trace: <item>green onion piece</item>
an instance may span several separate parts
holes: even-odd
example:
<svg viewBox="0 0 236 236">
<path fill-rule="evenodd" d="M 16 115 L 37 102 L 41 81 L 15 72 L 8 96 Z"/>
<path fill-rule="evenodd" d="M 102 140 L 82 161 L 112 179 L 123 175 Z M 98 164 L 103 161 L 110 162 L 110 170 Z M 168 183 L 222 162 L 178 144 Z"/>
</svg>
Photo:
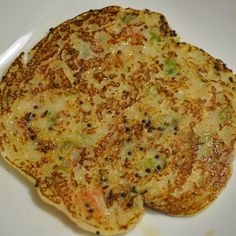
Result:
<svg viewBox="0 0 236 236">
<path fill-rule="evenodd" d="M 120 20 L 124 23 L 128 23 L 136 18 L 136 15 L 124 15 L 120 17 Z"/>
<path fill-rule="evenodd" d="M 176 68 L 177 70 L 176 65 L 176 61 L 173 59 L 169 58 L 165 58 L 164 60 L 165 70 L 165 74 L 167 75 L 171 75 L 169 76 L 176 74 Z"/>
<path fill-rule="evenodd" d="M 162 41 L 160 36 L 155 33 L 151 32 L 150 33 L 150 40 L 153 41 L 161 42 Z"/>
</svg>

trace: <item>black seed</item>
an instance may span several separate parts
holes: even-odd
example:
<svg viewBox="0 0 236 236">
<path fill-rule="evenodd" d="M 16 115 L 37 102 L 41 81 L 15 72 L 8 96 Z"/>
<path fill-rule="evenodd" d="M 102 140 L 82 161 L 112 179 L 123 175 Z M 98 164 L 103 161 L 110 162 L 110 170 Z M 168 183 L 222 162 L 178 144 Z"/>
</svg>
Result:
<svg viewBox="0 0 236 236">
<path fill-rule="evenodd" d="M 126 192 L 122 192 L 121 191 L 120 196 L 124 198 L 125 196 L 126 198 L 127 193 Z"/>
<path fill-rule="evenodd" d="M 129 138 L 128 137 L 127 142 L 130 142 L 131 140 L 131 138 Z"/>
<path fill-rule="evenodd" d="M 174 130 L 177 131 L 178 129 L 178 127 L 174 127 Z"/>
<path fill-rule="evenodd" d="M 83 101 L 80 101 L 80 105 L 84 104 L 83 103 Z"/>
<path fill-rule="evenodd" d="M 151 126 L 148 130 L 149 134 L 150 133 L 154 130 L 153 129 Z"/>
<path fill-rule="evenodd" d="M 87 202 L 85 205 L 88 209 L 90 206 Z"/>
<path fill-rule="evenodd" d="M 31 113 L 27 113 L 24 118 L 25 118 L 26 122 L 30 122 L 31 114 L 33 113 L 29 112 Z"/>
<path fill-rule="evenodd" d="M 133 153 L 130 151 L 126 154 L 131 155 Z"/>
<path fill-rule="evenodd" d="M 30 136 L 31 140 L 35 140 L 37 136 L 35 135 L 37 134 L 33 134 Z"/>
<path fill-rule="evenodd" d="M 176 37 L 177 35 L 176 30 L 175 32 L 173 29 L 172 33 L 171 37 L 172 36 Z"/>
<path fill-rule="evenodd" d="M 38 109 L 38 106 L 36 105 L 35 104 L 33 108 L 35 109 Z"/>
<path fill-rule="evenodd" d="M 157 165 L 156 169 L 159 170 L 161 170 L 161 166 L 159 165 Z"/>
<path fill-rule="evenodd" d="M 35 118 L 36 116 L 36 114 L 32 114 L 32 117 Z"/>
<path fill-rule="evenodd" d="M 144 25 L 144 28 L 147 29 L 149 27 L 146 25 Z"/>
<path fill-rule="evenodd" d="M 142 123 L 146 123 L 146 119 L 145 121 L 143 118 Z"/>
<path fill-rule="evenodd" d="M 63 157 L 61 156 L 60 155 L 58 159 L 60 160 L 63 160 Z"/>
<path fill-rule="evenodd" d="M 146 127 L 149 127 L 151 125 L 151 121 L 150 120 L 146 123 Z"/>
<path fill-rule="evenodd" d="M 96 231 L 96 235 L 100 235 L 100 232 L 98 231 Z"/>
<path fill-rule="evenodd" d="M 145 149 L 143 147 L 139 147 L 139 150 L 142 151 Z"/>
<path fill-rule="evenodd" d="M 150 167 L 149 169 L 148 167 L 145 171 L 148 173 L 152 172 L 151 171 Z"/>
<path fill-rule="evenodd" d="M 144 116 L 147 116 L 147 112 L 144 112 Z"/>
<path fill-rule="evenodd" d="M 88 127 L 90 128 L 92 126 L 91 123 L 88 123 L 87 126 Z"/>
<path fill-rule="evenodd" d="M 128 132 L 129 132 L 130 129 L 127 127 L 125 129 L 126 134 Z"/>
<path fill-rule="evenodd" d="M 138 173 L 136 173 L 135 176 L 137 178 L 139 178 L 140 177 Z"/>
<path fill-rule="evenodd" d="M 156 159 L 159 159 L 160 157 L 157 153 L 155 156 Z"/>
<path fill-rule="evenodd" d="M 51 32 L 52 32 L 54 28 L 52 27 L 48 30 Z"/>
</svg>

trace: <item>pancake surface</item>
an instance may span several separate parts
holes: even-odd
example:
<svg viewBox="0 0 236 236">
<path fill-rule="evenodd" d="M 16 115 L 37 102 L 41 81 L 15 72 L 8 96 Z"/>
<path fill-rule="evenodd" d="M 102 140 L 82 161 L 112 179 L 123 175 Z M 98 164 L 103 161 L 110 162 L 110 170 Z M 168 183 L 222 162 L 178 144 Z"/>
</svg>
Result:
<svg viewBox="0 0 236 236">
<path fill-rule="evenodd" d="M 65 213 L 80 227 L 86 230 L 103 234 L 115 234 L 127 231 L 135 226 L 141 218 L 144 210 L 143 205 L 174 215 L 187 215 L 196 213 L 215 199 L 226 184 L 231 174 L 231 165 L 236 135 L 236 82 L 235 75 L 220 61 L 212 57 L 202 50 L 185 43 L 180 42 L 176 34 L 168 25 L 163 15 L 146 10 L 142 11 L 117 7 L 108 7 L 100 10 L 90 11 L 65 22 L 54 29 L 31 50 L 27 64 L 23 62 L 24 55 L 19 55 L 0 84 L 0 129 L 0 150 L 4 159 L 34 183 L 41 198 Z"/>
</svg>

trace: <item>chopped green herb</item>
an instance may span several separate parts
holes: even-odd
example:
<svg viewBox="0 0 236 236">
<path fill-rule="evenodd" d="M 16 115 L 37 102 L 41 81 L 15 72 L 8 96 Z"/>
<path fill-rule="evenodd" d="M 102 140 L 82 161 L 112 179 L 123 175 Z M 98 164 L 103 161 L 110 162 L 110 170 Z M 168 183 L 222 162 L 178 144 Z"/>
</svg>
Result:
<svg viewBox="0 0 236 236">
<path fill-rule="evenodd" d="M 153 41 L 161 42 L 162 41 L 160 36 L 155 33 L 151 32 L 150 33 L 150 40 Z"/>
<path fill-rule="evenodd" d="M 139 163 L 139 167 L 145 170 L 146 172 L 146 170 L 150 170 L 150 172 L 154 170 L 156 166 L 156 162 L 154 157 L 152 156 L 148 156 L 150 155 L 146 156 L 145 155 L 144 159 L 142 159 Z"/>
<path fill-rule="evenodd" d="M 164 60 L 165 70 L 165 74 L 167 75 L 171 75 L 169 76 L 176 74 L 176 69 L 177 69 L 176 65 L 176 61 L 173 59 L 169 58 L 165 58 Z"/>
<path fill-rule="evenodd" d="M 219 115 L 219 119 L 223 121 L 223 122 L 231 119 L 231 116 L 230 109 L 231 108 L 228 107 L 224 108 L 221 112 L 220 110 L 218 117 Z"/>
<path fill-rule="evenodd" d="M 53 126 L 55 124 L 56 120 L 56 114 L 50 111 L 48 111 L 46 115 L 47 115 L 47 119 L 49 123 L 49 126 Z"/>
<path fill-rule="evenodd" d="M 61 146 L 62 149 L 67 149 L 73 146 L 73 142 L 71 140 L 67 139 L 68 140 L 64 140 Z"/>
<path fill-rule="evenodd" d="M 128 23 L 136 18 L 136 15 L 122 15 L 124 16 L 120 16 L 122 17 L 120 18 L 123 23 Z"/>
</svg>

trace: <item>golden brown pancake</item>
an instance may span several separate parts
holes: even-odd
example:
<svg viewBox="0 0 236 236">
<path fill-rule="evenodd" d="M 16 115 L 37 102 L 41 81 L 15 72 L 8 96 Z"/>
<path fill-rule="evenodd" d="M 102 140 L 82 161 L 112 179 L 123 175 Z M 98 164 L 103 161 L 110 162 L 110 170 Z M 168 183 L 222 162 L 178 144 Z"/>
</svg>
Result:
<svg viewBox="0 0 236 236">
<path fill-rule="evenodd" d="M 5 160 L 33 183 L 42 199 L 62 211 L 81 228 L 99 234 L 115 234 L 127 231 L 134 227 L 142 217 L 145 206 L 173 215 L 188 215 L 196 213 L 213 201 L 226 184 L 231 174 L 232 157 L 236 138 L 236 92 L 236 76 L 219 60 L 215 59 L 201 49 L 179 41 L 176 33 L 168 25 L 163 15 L 146 10 L 125 9 L 113 6 L 84 13 L 57 26 L 29 52 L 27 63 L 23 61 L 23 53 L 14 61 L 0 85 L 0 151 Z"/>
</svg>

